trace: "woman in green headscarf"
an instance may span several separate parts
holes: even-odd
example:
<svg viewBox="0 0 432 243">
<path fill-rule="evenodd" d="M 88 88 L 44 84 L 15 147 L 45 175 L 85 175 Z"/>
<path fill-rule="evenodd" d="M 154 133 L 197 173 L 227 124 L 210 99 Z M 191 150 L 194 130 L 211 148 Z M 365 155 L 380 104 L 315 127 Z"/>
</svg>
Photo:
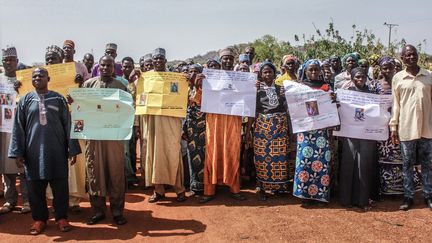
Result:
<svg viewBox="0 0 432 243">
<path fill-rule="evenodd" d="M 351 77 L 350 73 L 352 69 L 358 66 L 358 62 L 359 58 L 358 59 L 358 54 L 354 53 L 350 53 L 345 55 L 342 59 L 342 63 L 344 68 L 344 71 L 336 76 L 335 75 L 335 79 L 334 86 L 335 90 L 342 87 L 346 88 L 353 87 L 354 85 L 351 81 Z"/>
</svg>

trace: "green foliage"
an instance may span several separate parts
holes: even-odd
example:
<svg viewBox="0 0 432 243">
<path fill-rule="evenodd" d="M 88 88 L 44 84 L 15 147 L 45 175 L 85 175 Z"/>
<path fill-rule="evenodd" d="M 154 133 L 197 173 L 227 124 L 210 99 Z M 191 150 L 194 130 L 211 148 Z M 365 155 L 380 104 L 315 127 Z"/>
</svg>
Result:
<svg viewBox="0 0 432 243">
<path fill-rule="evenodd" d="M 288 41 L 279 40 L 273 36 L 267 35 L 257 39 L 250 43 L 244 44 L 240 44 L 232 46 L 236 54 L 236 62 L 240 53 L 244 53 L 245 48 L 250 45 L 254 47 L 256 54 L 254 62 L 259 62 L 268 59 L 274 63 L 280 65 L 283 56 L 289 54 L 295 55 L 302 61 L 314 58 L 322 60 L 328 59 L 331 55 L 337 55 L 341 57 L 348 53 L 358 52 L 362 58 L 369 59 L 372 55 L 377 56 L 389 55 L 398 58 L 400 50 L 406 43 L 405 39 L 395 42 L 390 43 L 390 46 L 385 46 L 369 29 L 359 30 L 356 25 L 352 25 L 352 35 L 348 38 L 343 38 L 335 27 L 334 23 L 330 22 L 324 31 L 317 29 L 314 24 L 316 34 L 307 38 L 305 34 L 295 34 L 294 39 L 295 45 L 291 45 Z M 418 43 L 417 46 L 419 53 L 419 65 L 425 68 L 432 69 L 432 58 L 422 51 L 422 47 L 426 45 L 426 39 L 422 43 Z M 193 61 L 197 63 L 205 63 L 207 59 L 217 57 L 217 51 L 211 51 L 206 54 L 193 57 Z M 179 61 L 172 61 L 172 65 Z"/>
<path fill-rule="evenodd" d="M 280 64 L 283 56 L 287 54 L 291 54 L 295 55 L 304 61 L 308 59 L 315 58 L 323 60 L 327 59 L 332 55 L 344 56 L 346 53 L 358 52 L 362 58 L 368 59 L 375 54 L 379 56 L 385 55 L 389 55 L 399 58 L 398 52 L 406 43 L 404 39 L 398 42 L 392 42 L 389 47 L 384 46 L 382 42 L 370 31 L 366 29 L 362 30 L 357 29 L 356 25 L 352 26 L 353 33 L 348 39 L 344 39 L 331 21 L 324 31 L 315 28 L 317 34 L 307 38 L 303 33 L 301 38 L 296 34 L 294 35 L 295 47 L 286 41 L 281 41 L 270 35 L 266 35 L 254 41 L 250 44 L 255 47 L 256 55 L 256 61 L 262 61 L 266 59 L 270 59 L 275 63 Z M 423 44 L 419 43 L 417 47 L 420 53 L 419 64 L 423 67 L 429 68 L 431 60 L 429 56 L 422 51 L 422 45 L 426 45 L 425 40 Z"/>
</svg>

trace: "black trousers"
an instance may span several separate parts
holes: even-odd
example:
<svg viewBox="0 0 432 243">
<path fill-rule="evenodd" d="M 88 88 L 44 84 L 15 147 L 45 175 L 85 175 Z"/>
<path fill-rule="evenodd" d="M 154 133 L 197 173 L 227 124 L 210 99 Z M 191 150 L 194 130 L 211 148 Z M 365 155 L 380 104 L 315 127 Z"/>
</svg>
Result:
<svg viewBox="0 0 432 243">
<path fill-rule="evenodd" d="M 61 219 L 67 219 L 68 205 L 69 193 L 68 182 L 68 178 L 61 178 L 63 179 L 43 180 L 27 180 L 27 184 L 29 195 L 29 201 L 31 209 L 33 221 L 47 221 L 49 217 L 49 214 L 47 206 L 46 193 L 48 182 L 52 190 L 53 197 L 53 201 L 52 201 L 55 212 L 55 220 L 57 221 Z"/>
</svg>

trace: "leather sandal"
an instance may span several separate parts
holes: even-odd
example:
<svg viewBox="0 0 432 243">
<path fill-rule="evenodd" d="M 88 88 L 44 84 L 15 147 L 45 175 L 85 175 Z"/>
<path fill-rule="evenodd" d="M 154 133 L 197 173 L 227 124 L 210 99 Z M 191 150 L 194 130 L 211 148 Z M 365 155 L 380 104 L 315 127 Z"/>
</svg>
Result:
<svg viewBox="0 0 432 243">
<path fill-rule="evenodd" d="M 35 221 L 32 225 L 30 229 L 30 234 L 33 235 L 37 235 L 43 232 L 46 227 L 46 223 L 42 221 Z"/>
<path fill-rule="evenodd" d="M 159 193 L 154 192 L 154 194 L 150 197 L 148 202 L 151 203 L 155 203 L 165 198 L 165 196 L 163 195 L 157 194 Z"/>
<path fill-rule="evenodd" d="M 72 230 L 72 227 L 66 219 L 61 219 L 56 222 L 56 223 L 58 227 L 61 232 L 68 232 Z"/>
<path fill-rule="evenodd" d="M 187 200 L 185 193 L 186 192 L 182 192 L 178 194 L 177 195 L 176 201 L 179 202 L 183 202 Z"/>
<path fill-rule="evenodd" d="M 96 214 L 98 215 L 93 215 L 90 219 L 86 224 L 89 225 L 94 225 L 105 219 L 105 215 L 103 214 Z"/>
<path fill-rule="evenodd" d="M 0 214 L 2 214 L 7 213 L 12 211 L 12 210 L 15 206 L 11 204 L 8 202 L 7 202 L 1 207 L 0 208 Z"/>
</svg>

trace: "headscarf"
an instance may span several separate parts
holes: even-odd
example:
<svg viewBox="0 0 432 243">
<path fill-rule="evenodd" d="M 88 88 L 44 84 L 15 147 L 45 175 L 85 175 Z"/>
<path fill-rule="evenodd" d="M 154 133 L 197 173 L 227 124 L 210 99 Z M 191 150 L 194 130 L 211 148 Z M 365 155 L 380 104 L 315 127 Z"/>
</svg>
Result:
<svg viewBox="0 0 432 243">
<path fill-rule="evenodd" d="M 332 55 L 329 59 L 330 62 L 334 60 L 339 60 L 340 62 L 340 57 L 336 55 Z"/>
<path fill-rule="evenodd" d="M 356 74 L 360 72 L 366 75 L 367 75 L 366 71 L 365 69 L 360 67 L 355 67 L 357 68 L 353 68 L 350 73 L 351 77 L 351 78 L 355 76 Z"/>
<path fill-rule="evenodd" d="M 250 55 L 248 54 L 240 54 L 239 57 L 239 61 L 240 63 L 245 62 L 250 62 Z"/>
<path fill-rule="evenodd" d="M 203 67 L 199 64 L 193 64 L 189 66 L 189 69 L 193 68 L 197 69 L 199 73 L 202 73 L 203 69 Z"/>
<path fill-rule="evenodd" d="M 254 64 L 253 67 L 253 72 L 255 73 L 256 72 L 260 72 L 260 70 L 261 62 L 258 62 Z"/>
<path fill-rule="evenodd" d="M 296 56 L 292 55 L 284 55 L 282 59 L 282 62 L 285 63 L 290 60 L 293 60 L 294 62 L 298 62 L 298 58 Z"/>
<path fill-rule="evenodd" d="M 345 69 L 346 65 L 346 61 L 349 57 L 353 58 L 354 61 L 357 65 L 358 63 L 358 56 L 356 54 L 352 53 L 349 53 L 345 55 L 342 59 L 342 64 Z"/>
<path fill-rule="evenodd" d="M 234 57 L 234 55 L 235 57 L 234 52 L 232 48 L 226 48 L 222 50 L 219 53 L 219 57 L 222 58 L 224 56 L 230 56 Z"/>
<path fill-rule="evenodd" d="M 354 68 L 353 68 L 350 73 L 351 77 L 351 80 L 352 80 L 354 76 L 358 73 L 362 73 L 366 76 L 365 77 L 367 81 L 367 72 L 364 68 L 358 67 Z M 369 89 L 368 85 L 367 85 L 365 81 L 364 87 L 360 88 L 359 89 L 364 91 Z M 351 81 L 352 82 L 355 86 L 355 83 Z"/>
<path fill-rule="evenodd" d="M 382 66 L 386 64 L 391 64 L 395 65 L 396 63 L 395 64 L 395 59 L 389 56 L 385 56 L 381 57 L 378 61 L 379 66 Z"/>
<path fill-rule="evenodd" d="M 326 66 L 324 65 L 331 66 L 330 60 L 325 60 L 321 63 L 321 67 L 322 67 Z"/>
<path fill-rule="evenodd" d="M 273 70 L 276 76 L 276 68 L 274 64 L 270 62 L 266 61 L 265 61 L 261 63 L 259 68 L 259 72 L 261 73 L 264 67 L 267 66 L 268 66 L 273 69 Z"/>
<path fill-rule="evenodd" d="M 181 61 L 175 66 L 179 67 L 188 66 L 187 62 L 185 61 Z"/>
<path fill-rule="evenodd" d="M 311 65 L 316 65 L 320 67 L 321 67 L 321 62 L 317 59 L 310 59 L 305 62 L 304 62 L 299 71 L 299 80 L 305 80 L 306 78 L 305 71 L 306 73 L 307 68 Z"/>
<path fill-rule="evenodd" d="M 378 54 L 373 54 L 368 58 L 370 62 L 370 63 L 372 66 L 377 64 L 379 63 L 380 55 Z"/>
<path fill-rule="evenodd" d="M 215 58 L 212 58 L 208 59 L 206 63 L 208 67 L 210 64 L 210 63 L 215 62 L 219 64 L 220 66 L 220 62 Z"/>
<path fill-rule="evenodd" d="M 356 56 L 357 60 L 361 59 L 361 55 L 357 52 L 352 52 L 352 54 Z"/>
<path fill-rule="evenodd" d="M 237 70 L 239 70 L 243 67 L 247 67 L 245 68 L 249 69 L 249 66 L 247 64 L 243 63 L 241 63 L 238 68 Z"/>
</svg>

